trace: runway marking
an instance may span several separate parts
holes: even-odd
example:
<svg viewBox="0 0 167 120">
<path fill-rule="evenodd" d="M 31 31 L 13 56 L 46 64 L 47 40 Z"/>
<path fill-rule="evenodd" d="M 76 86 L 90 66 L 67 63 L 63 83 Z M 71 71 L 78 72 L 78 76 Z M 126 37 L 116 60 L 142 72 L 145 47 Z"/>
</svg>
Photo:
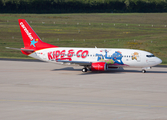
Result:
<svg viewBox="0 0 167 120">
<path fill-rule="evenodd" d="M 33 103 L 53 103 L 68 104 L 76 104 L 83 105 L 81 104 L 90 105 L 100 105 L 115 106 L 127 106 L 131 107 L 129 106 L 136 107 L 143 107 L 158 108 L 167 108 L 167 106 L 162 106 L 148 105 L 144 105 L 130 104 L 119 104 L 105 103 L 96 103 L 82 102 L 72 102 L 64 101 L 66 102 L 60 101 L 40 101 L 26 100 L 10 100 L 0 99 L 1 102 L 18 102 Z"/>
</svg>

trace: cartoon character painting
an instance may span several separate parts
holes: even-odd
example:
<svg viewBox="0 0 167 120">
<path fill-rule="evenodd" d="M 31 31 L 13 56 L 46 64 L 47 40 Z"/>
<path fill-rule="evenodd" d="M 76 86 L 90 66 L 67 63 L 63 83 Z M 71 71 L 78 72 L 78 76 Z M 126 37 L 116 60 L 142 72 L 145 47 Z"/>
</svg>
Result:
<svg viewBox="0 0 167 120">
<path fill-rule="evenodd" d="M 139 58 L 139 53 L 135 52 L 132 54 L 132 60 L 137 60 L 138 56 Z"/>
<path fill-rule="evenodd" d="M 122 56 L 121 52 L 117 51 L 114 52 L 116 53 L 114 53 L 110 56 L 107 55 L 107 52 L 109 51 L 105 50 L 105 55 L 100 54 L 96 54 L 97 57 L 98 55 L 97 61 L 103 61 L 107 63 L 108 64 L 118 64 L 123 65 L 124 63 L 122 61 Z M 104 60 L 104 58 L 105 58 L 105 59 Z"/>
<path fill-rule="evenodd" d="M 97 61 L 101 61 L 104 60 L 104 56 L 101 54 L 96 54 L 97 57 L 98 55 Z"/>
<path fill-rule="evenodd" d="M 115 63 L 123 65 L 124 63 L 122 61 L 122 56 L 121 52 L 117 51 L 111 56 L 113 56 L 112 60 L 113 59 Z"/>
</svg>

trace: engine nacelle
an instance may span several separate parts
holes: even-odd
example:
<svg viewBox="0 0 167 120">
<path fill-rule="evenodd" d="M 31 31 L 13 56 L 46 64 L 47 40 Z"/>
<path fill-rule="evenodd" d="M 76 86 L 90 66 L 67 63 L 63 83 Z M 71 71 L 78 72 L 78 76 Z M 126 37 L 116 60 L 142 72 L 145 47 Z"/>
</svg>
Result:
<svg viewBox="0 0 167 120">
<path fill-rule="evenodd" d="M 96 63 L 92 63 L 91 66 L 91 71 L 105 71 L 107 68 L 107 64 L 104 62 L 94 62 Z"/>
</svg>

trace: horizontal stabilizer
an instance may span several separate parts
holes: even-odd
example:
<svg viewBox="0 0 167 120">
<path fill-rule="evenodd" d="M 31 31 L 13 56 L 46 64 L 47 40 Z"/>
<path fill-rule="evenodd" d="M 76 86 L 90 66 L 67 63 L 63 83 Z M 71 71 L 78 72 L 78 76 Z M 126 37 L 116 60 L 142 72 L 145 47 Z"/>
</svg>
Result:
<svg viewBox="0 0 167 120">
<path fill-rule="evenodd" d="M 6 47 L 7 49 L 20 50 L 25 51 L 29 51 L 33 52 L 35 50 L 31 49 L 27 49 L 21 48 L 22 49 L 18 48 L 14 48 Z"/>
</svg>

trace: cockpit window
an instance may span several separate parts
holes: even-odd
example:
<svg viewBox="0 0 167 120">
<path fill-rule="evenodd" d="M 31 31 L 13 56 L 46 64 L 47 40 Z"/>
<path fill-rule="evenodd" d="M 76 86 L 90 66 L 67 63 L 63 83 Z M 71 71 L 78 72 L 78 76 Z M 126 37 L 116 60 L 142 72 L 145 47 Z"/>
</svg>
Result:
<svg viewBox="0 0 167 120">
<path fill-rule="evenodd" d="M 156 57 L 153 55 L 147 55 L 145 56 L 150 58 L 151 57 Z"/>
</svg>

